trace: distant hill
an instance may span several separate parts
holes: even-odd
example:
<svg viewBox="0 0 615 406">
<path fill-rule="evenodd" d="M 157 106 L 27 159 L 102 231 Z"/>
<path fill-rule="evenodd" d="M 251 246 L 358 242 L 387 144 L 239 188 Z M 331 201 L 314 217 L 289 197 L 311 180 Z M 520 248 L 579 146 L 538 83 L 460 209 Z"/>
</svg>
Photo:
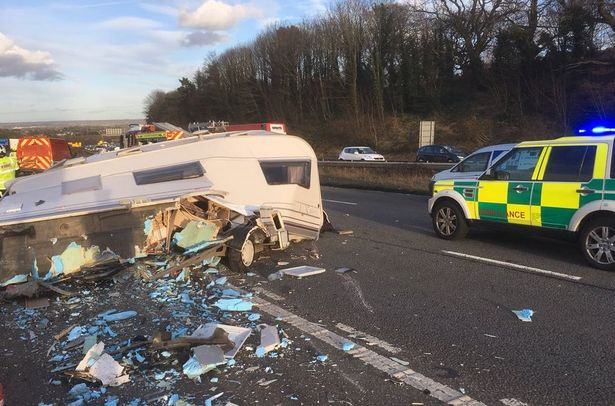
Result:
<svg viewBox="0 0 615 406">
<path fill-rule="evenodd" d="M 93 120 L 83 120 L 61 121 L 50 121 L 28 122 L 14 122 L 0 123 L 0 129 L 11 129 L 36 128 L 40 127 L 51 128 L 82 127 L 86 127 L 90 126 L 97 127 L 109 127 L 124 126 L 133 123 L 145 124 L 145 119 L 141 118 L 137 118 L 133 119 L 125 119 Z"/>
</svg>

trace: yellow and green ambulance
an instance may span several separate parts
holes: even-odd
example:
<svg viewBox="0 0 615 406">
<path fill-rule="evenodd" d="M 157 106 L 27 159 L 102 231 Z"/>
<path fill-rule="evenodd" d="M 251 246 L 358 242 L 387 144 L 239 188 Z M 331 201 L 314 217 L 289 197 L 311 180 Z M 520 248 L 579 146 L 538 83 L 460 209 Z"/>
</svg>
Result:
<svg viewBox="0 0 615 406">
<path fill-rule="evenodd" d="M 615 270 L 615 170 L 614 135 L 593 135 L 565 137 L 553 140 L 524 142 L 519 144 L 477 179 L 460 179 L 439 181 L 434 184 L 433 195 L 429 201 L 428 210 L 432 217 L 433 228 L 438 236 L 444 239 L 460 239 L 467 234 L 468 226 L 476 222 L 494 222 L 538 228 L 560 229 L 577 234 L 583 255 L 592 266 L 606 270 Z"/>
</svg>

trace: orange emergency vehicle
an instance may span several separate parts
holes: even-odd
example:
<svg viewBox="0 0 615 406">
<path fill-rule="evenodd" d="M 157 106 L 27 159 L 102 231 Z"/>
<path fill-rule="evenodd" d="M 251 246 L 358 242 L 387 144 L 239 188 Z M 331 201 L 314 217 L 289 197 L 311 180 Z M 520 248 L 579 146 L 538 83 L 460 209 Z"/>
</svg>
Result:
<svg viewBox="0 0 615 406">
<path fill-rule="evenodd" d="M 41 172 L 50 168 L 54 163 L 62 160 L 71 158 L 71 151 L 67 141 L 61 139 L 48 137 L 44 135 L 38 135 L 36 136 L 27 136 L 19 139 L 17 147 L 17 160 L 21 172 L 28 173 Z"/>
</svg>

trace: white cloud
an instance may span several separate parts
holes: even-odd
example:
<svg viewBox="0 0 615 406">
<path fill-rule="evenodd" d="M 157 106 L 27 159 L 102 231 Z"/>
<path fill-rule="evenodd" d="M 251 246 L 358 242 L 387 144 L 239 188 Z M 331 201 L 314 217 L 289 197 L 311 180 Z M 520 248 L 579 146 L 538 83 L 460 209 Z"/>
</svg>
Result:
<svg viewBox="0 0 615 406">
<path fill-rule="evenodd" d="M 140 17 L 130 16 L 122 16 L 103 21 L 98 24 L 98 27 L 108 29 L 142 30 L 158 28 L 162 25 L 157 21 L 150 19 Z"/>
<path fill-rule="evenodd" d="M 244 19 L 262 17 L 263 13 L 261 9 L 248 4 L 236 4 L 232 5 L 216 0 L 206 0 L 202 5 L 195 10 L 189 11 L 185 9 L 181 9 L 179 13 L 179 24 L 184 27 L 208 29 L 209 30 L 222 30 L 230 28 L 234 26 L 240 21 Z"/>
<path fill-rule="evenodd" d="M 56 69 L 56 65 L 50 53 L 41 51 L 31 51 L 18 46 L 8 37 L 0 32 L 0 77 L 14 77 L 23 79 L 38 80 L 57 80 L 62 79 L 63 75 Z"/>
</svg>

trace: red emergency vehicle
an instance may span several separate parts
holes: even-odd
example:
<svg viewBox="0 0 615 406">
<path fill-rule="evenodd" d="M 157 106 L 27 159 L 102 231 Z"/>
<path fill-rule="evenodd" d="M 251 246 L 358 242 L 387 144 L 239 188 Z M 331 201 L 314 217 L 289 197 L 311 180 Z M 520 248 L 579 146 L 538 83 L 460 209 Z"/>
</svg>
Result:
<svg viewBox="0 0 615 406">
<path fill-rule="evenodd" d="M 50 168 L 54 163 L 62 160 L 71 158 L 71 152 L 67 141 L 61 139 L 48 137 L 44 135 L 39 135 L 35 136 L 27 136 L 19 139 L 16 152 L 18 164 L 21 172 L 41 172 Z"/>
<path fill-rule="evenodd" d="M 287 134 L 286 125 L 282 123 L 254 123 L 250 124 L 239 124 L 229 125 L 225 127 L 225 131 L 240 131 L 259 130 L 263 130 L 283 134 Z"/>
</svg>

